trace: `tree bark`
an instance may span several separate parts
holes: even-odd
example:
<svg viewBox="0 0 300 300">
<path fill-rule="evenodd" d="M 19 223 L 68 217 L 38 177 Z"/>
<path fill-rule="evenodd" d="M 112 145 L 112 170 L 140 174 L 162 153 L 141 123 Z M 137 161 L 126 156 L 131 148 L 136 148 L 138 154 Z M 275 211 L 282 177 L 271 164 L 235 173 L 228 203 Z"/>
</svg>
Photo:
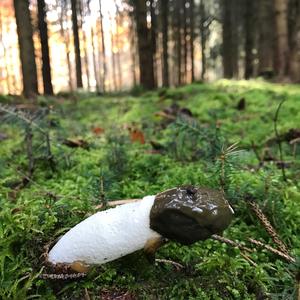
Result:
<svg viewBox="0 0 300 300">
<path fill-rule="evenodd" d="M 65 44 L 66 57 L 68 69 L 68 73 L 69 81 L 68 79 L 69 84 L 69 88 L 71 92 L 74 90 L 73 83 L 72 69 L 70 57 L 70 39 L 69 35 L 68 28 L 64 29 L 64 25 L 66 22 L 66 17 L 64 12 L 67 11 L 67 6 L 68 6 L 67 2 L 64 1 L 62 4 L 62 7 L 60 16 L 59 20 L 60 24 L 60 32 Z"/>
<path fill-rule="evenodd" d="M 113 87 L 114 91 L 117 91 L 118 89 L 117 79 L 116 68 L 116 56 L 114 50 L 115 46 L 114 35 L 112 31 L 112 29 L 110 26 L 111 47 L 112 51 L 111 50 L 111 55 L 112 71 L 113 83 Z M 112 18 L 110 15 L 110 22 L 112 25 Z"/>
<path fill-rule="evenodd" d="M 155 11 L 154 0 L 150 0 L 150 6 L 151 24 L 151 42 L 152 46 L 153 64 L 154 80 L 154 84 L 156 88 L 157 86 L 157 61 L 156 57 L 157 53 L 157 43 L 156 39 L 157 27 L 157 23 Z"/>
<path fill-rule="evenodd" d="M 20 55 L 22 71 L 23 79 L 23 91 L 25 98 L 34 97 L 38 94 L 37 73 L 35 58 L 33 39 L 33 33 L 30 14 L 29 7 L 29 0 L 14 0 L 14 5 L 15 13 L 17 28 L 18 38 L 20 50 Z"/>
<path fill-rule="evenodd" d="M 289 74 L 292 81 L 295 82 L 299 83 L 300 81 L 300 0 L 296 0 L 292 2 L 291 3 L 292 7 L 290 9 L 293 11 L 288 15 L 292 15 L 293 17 L 292 23 L 290 27 L 290 53 L 289 70 Z"/>
<path fill-rule="evenodd" d="M 191 67 L 191 81 L 194 82 L 195 80 L 194 59 L 194 41 L 195 37 L 194 22 L 194 8 L 195 10 L 194 0 L 190 0 L 190 49 Z"/>
<path fill-rule="evenodd" d="M 152 47 L 151 38 L 151 33 L 147 26 L 147 11 L 146 0 L 134 0 L 135 8 L 135 12 L 137 32 L 138 43 L 139 61 L 140 79 L 140 83 L 144 88 L 149 89 L 153 89 L 155 86 L 154 76 L 153 61 Z"/>
<path fill-rule="evenodd" d="M 182 21 L 183 25 L 183 34 L 182 38 L 183 50 L 183 71 L 182 75 L 183 81 L 186 85 L 187 81 L 187 72 L 188 68 L 187 67 L 188 49 L 188 44 L 187 39 L 188 35 L 187 20 L 187 15 L 186 0 L 182 0 L 182 9 L 183 13 L 182 17 L 183 17 Z"/>
<path fill-rule="evenodd" d="M 102 4 L 101 0 L 99 0 L 99 8 L 100 22 L 101 40 L 102 52 L 103 68 L 103 72 L 101 77 L 102 79 L 102 87 L 104 94 L 106 90 L 106 85 L 107 69 L 106 56 L 105 41 L 103 25 L 103 19 L 102 8 Z"/>
<path fill-rule="evenodd" d="M 6 78 L 7 92 L 9 94 L 11 93 L 10 76 L 8 62 L 9 61 L 7 55 L 7 49 L 5 44 L 3 40 L 3 31 L 4 33 L 3 27 L 4 29 L 3 24 L 1 10 L 0 13 L 0 41 L 3 51 L 3 59 L 5 67 L 6 76 L 5 80 Z"/>
<path fill-rule="evenodd" d="M 238 55 L 237 26 L 236 17 L 237 19 L 236 11 L 236 7 L 238 3 L 234 0 L 229 0 L 223 3 L 223 15 L 222 30 L 223 44 L 222 51 L 223 63 L 224 77 L 229 78 L 238 77 Z"/>
<path fill-rule="evenodd" d="M 118 82 L 119 90 L 123 89 L 122 88 L 123 83 L 122 74 L 122 69 L 120 53 L 121 52 L 120 37 L 120 29 L 119 31 L 121 24 L 120 26 L 121 16 L 120 11 L 118 5 L 116 1 L 113 2 L 115 2 L 116 12 L 116 17 L 115 15 L 116 21 L 116 34 L 115 43 L 117 50 L 116 56 L 116 60 L 118 72 Z"/>
<path fill-rule="evenodd" d="M 133 86 L 135 87 L 137 84 L 136 65 L 137 65 L 136 60 L 136 41 L 135 32 L 136 32 L 135 28 L 135 24 L 133 18 L 131 18 L 130 27 L 130 47 L 131 65 L 131 69 L 133 81 Z"/>
<path fill-rule="evenodd" d="M 273 52 L 274 44 L 274 23 L 273 4 L 273 0 L 259 0 L 258 3 L 258 26 L 259 30 L 258 35 L 259 35 L 258 40 L 258 57 L 259 61 L 258 70 L 258 75 L 266 77 L 272 77 L 274 72 L 273 64 L 274 58 L 274 50 Z"/>
<path fill-rule="evenodd" d="M 89 53 L 87 43 L 87 38 L 86 34 L 84 30 L 82 30 L 83 49 L 84 53 L 84 61 L 85 71 L 87 82 L 87 86 L 89 91 L 91 88 L 90 78 L 89 61 Z M 80 28 L 83 28 L 84 18 L 84 9 L 83 4 L 85 7 L 88 3 L 83 2 L 85 1 L 80 0 L 79 5 L 80 20 L 79 25 Z"/>
<path fill-rule="evenodd" d="M 255 44 L 255 22 L 256 24 L 254 14 L 255 14 L 254 7 L 254 1 L 252 0 L 246 0 L 245 17 L 245 50 L 245 71 L 244 75 L 245 79 L 248 79 L 254 76 L 254 56 L 253 52 Z"/>
<path fill-rule="evenodd" d="M 181 29 L 181 1 L 183 0 L 175 0 L 174 11 L 174 38 L 176 51 L 176 55 L 177 79 L 177 85 L 181 85 L 182 83 L 182 50 Z"/>
<path fill-rule="evenodd" d="M 48 34 L 48 30 L 46 18 L 46 7 L 45 0 L 39 0 L 38 2 L 37 0 L 38 10 L 38 26 L 40 35 L 40 39 L 42 54 L 42 72 L 43 80 L 44 94 L 49 95 L 53 95 L 53 89 L 51 76 L 50 57 L 49 53 Z"/>
<path fill-rule="evenodd" d="M 206 28 L 204 24 L 205 22 L 205 11 L 204 0 L 200 0 L 200 7 L 199 5 L 200 11 L 200 32 L 201 50 L 201 80 L 205 82 L 206 68 Z"/>
<path fill-rule="evenodd" d="M 82 75 L 81 56 L 80 49 L 79 30 L 78 26 L 77 9 L 77 0 L 71 0 L 72 18 L 73 37 L 74 41 L 75 58 L 76 70 L 76 76 L 77 88 L 83 88 Z"/>
<path fill-rule="evenodd" d="M 277 75 L 279 79 L 283 79 L 288 73 L 288 62 L 289 52 L 288 29 L 288 0 L 274 0 L 275 15 L 276 33 L 276 49 L 275 70 Z"/>
<path fill-rule="evenodd" d="M 161 12 L 162 32 L 162 36 L 163 56 L 162 77 L 163 86 L 168 88 L 170 84 L 169 79 L 169 70 L 168 57 L 169 59 L 168 52 L 168 24 L 169 26 L 168 18 L 169 0 L 161 0 Z"/>
</svg>

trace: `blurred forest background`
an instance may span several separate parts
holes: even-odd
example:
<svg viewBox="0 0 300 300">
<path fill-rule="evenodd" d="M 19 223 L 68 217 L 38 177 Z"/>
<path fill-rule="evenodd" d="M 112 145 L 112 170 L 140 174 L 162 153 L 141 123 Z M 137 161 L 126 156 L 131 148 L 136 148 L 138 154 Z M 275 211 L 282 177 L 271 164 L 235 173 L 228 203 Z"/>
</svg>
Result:
<svg viewBox="0 0 300 300">
<path fill-rule="evenodd" d="M 224 77 L 240 79 L 260 76 L 282 82 L 300 82 L 300 0 L 164 0 L 105 0 L 0 0 L 0 94 L 24 94 L 27 98 L 36 94 L 50 94 L 84 88 L 90 91 L 104 92 L 125 90 L 140 85 L 147 89 L 165 86 L 176 86 L 196 81 L 213 80 Z"/>
</svg>

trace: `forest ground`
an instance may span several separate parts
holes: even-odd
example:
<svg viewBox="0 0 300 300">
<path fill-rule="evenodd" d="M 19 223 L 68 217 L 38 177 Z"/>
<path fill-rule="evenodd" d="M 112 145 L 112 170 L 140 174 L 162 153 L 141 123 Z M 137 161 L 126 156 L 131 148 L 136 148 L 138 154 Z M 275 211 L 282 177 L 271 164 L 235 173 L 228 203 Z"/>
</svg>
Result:
<svg viewBox="0 0 300 300">
<path fill-rule="evenodd" d="M 38 102 L 30 103 L 14 97 L 0 97 L 0 299 L 108 299 L 196 299 L 262 299 L 266 298 L 295 299 L 299 283 L 300 229 L 300 86 L 274 84 L 257 81 L 222 81 L 212 84 L 195 84 L 173 89 L 164 89 L 144 93 L 137 88 L 130 93 L 99 96 L 87 93 L 62 94 L 54 98 L 39 97 Z M 157 252 L 156 257 L 178 263 L 183 267 L 160 261 L 149 263 L 141 251 L 102 266 L 95 267 L 85 278 L 73 280 L 59 280 L 43 279 L 40 275 L 51 271 L 42 262 L 46 246 L 84 218 L 97 211 L 97 206 L 105 204 L 107 200 L 138 198 L 184 184 L 192 184 L 222 189 L 235 211 L 235 218 L 223 236 L 254 250 L 250 251 L 211 239 L 187 247 L 172 242 L 165 245 Z M 289 258 L 285 258 L 251 243 L 249 237 L 278 248 L 251 209 L 247 198 L 258 204 L 289 249 Z"/>
</svg>

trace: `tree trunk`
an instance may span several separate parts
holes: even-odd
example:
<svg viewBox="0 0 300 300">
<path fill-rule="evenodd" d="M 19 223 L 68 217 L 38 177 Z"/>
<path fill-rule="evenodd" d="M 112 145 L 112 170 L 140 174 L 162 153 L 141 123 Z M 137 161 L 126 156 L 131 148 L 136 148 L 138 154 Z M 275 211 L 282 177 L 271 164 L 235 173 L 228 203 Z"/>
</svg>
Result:
<svg viewBox="0 0 300 300">
<path fill-rule="evenodd" d="M 254 76 L 254 56 L 253 52 L 255 44 L 255 29 L 257 28 L 254 28 L 255 24 L 255 19 L 254 15 L 255 13 L 253 0 L 246 0 L 245 17 L 245 68 L 245 72 L 244 76 L 246 80 Z"/>
<path fill-rule="evenodd" d="M 122 76 L 122 70 L 120 53 L 121 51 L 120 46 L 120 26 L 121 16 L 118 5 L 116 1 L 113 2 L 115 2 L 116 12 L 116 17 L 115 15 L 116 21 L 116 34 L 115 43 L 117 50 L 116 56 L 116 60 L 118 72 L 118 82 L 119 90 L 123 89 L 122 88 L 123 83 Z"/>
<path fill-rule="evenodd" d="M 65 25 L 66 21 L 65 11 L 67 11 L 67 2 L 63 2 L 62 7 L 62 8 L 59 20 L 60 24 L 60 32 L 65 44 L 66 57 L 68 69 L 69 83 L 69 87 L 70 91 L 73 91 L 74 90 L 73 83 L 73 78 L 72 73 L 73 75 L 70 57 L 70 39 L 69 35 L 68 28 L 64 29 L 64 23 Z"/>
<path fill-rule="evenodd" d="M 114 39 L 114 35 L 112 31 L 112 29 L 110 26 L 111 47 L 112 51 L 111 52 L 111 58 L 112 68 L 113 86 L 114 86 L 113 90 L 116 91 L 118 90 L 117 78 L 116 71 L 116 56 L 114 52 L 115 44 Z M 112 18 L 110 15 L 110 22 L 112 25 Z"/>
<path fill-rule="evenodd" d="M 199 5 L 200 11 L 200 31 L 201 49 L 201 68 L 202 66 L 201 73 L 201 80 L 203 81 L 205 80 L 206 70 L 206 36 L 205 17 L 205 11 L 204 0 L 200 0 L 200 7 Z"/>
<path fill-rule="evenodd" d="M 77 88 L 83 88 L 82 77 L 82 72 L 81 59 L 80 48 L 79 31 L 78 27 L 77 8 L 77 0 L 71 0 L 72 16 L 72 24 L 73 32 L 74 44 L 75 56 L 76 72 L 76 76 Z"/>
<path fill-rule="evenodd" d="M 195 10 L 194 0 L 190 0 L 190 49 L 191 67 L 191 81 L 194 82 L 195 80 L 194 62 L 194 41 L 195 37 L 194 24 L 194 8 Z"/>
<path fill-rule="evenodd" d="M 157 44 L 156 37 L 157 27 L 157 23 L 155 11 L 154 0 L 150 0 L 150 5 L 151 23 L 151 39 L 152 49 L 153 61 L 154 83 L 156 88 L 157 86 L 157 61 L 156 57 L 157 51 Z"/>
<path fill-rule="evenodd" d="M 181 72 L 182 66 L 182 50 L 181 31 L 181 1 L 183 0 L 175 0 L 174 13 L 174 37 L 176 52 L 176 57 L 177 59 L 176 63 L 177 69 L 177 85 L 181 85 L 182 83 L 182 70 Z"/>
<path fill-rule="evenodd" d="M 187 15 L 186 0 L 182 0 L 182 7 L 183 17 L 182 21 L 183 25 L 183 34 L 182 38 L 183 50 L 183 73 L 182 75 L 183 81 L 186 85 L 187 81 L 187 68 L 188 48 L 188 44 L 187 40 L 188 36 L 187 19 Z"/>
<path fill-rule="evenodd" d="M 42 70 L 43 80 L 44 94 L 49 95 L 53 95 L 53 89 L 51 76 L 50 57 L 49 53 L 48 34 L 48 30 L 46 18 L 46 7 L 45 0 L 39 0 L 38 2 L 37 0 L 38 10 L 38 26 L 40 35 L 40 39 L 42 54 Z"/>
<path fill-rule="evenodd" d="M 289 52 L 288 29 L 288 0 L 274 0 L 275 15 L 276 33 L 276 51 L 275 70 L 277 75 L 279 79 L 283 79 L 288 73 L 288 62 Z"/>
<path fill-rule="evenodd" d="M 136 29 L 135 31 L 135 26 L 133 18 L 131 18 L 130 27 L 130 46 L 131 64 L 131 69 L 133 81 L 133 86 L 136 86 L 137 84 L 136 65 L 137 65 L 136 60 L 136 40 L 135 35 Z"/>
<path fill-rule="evenodd" d="M 84 55 L 85 75 L 86 73 L 87 85 L 89 92 L 91 88 L 90 78 L 89 61 L 89 55 L 87 42 L 87 38 L 86 34 L 84 30 L 82 30 L 83 47 Z M 80 20 L 79 24 L 80 28 L 83 28 L 84 18 L 84 14 L 83 5 L 89 5 L 89 4 L 84 2 L 84 3 L 80 0 L 79 4 Z"/>
<path fill-rule="evenodd" d="M 14 0 L 14 5 L 15 13 L 17 28 L 18 38 L 20 50 L 20 56 L 22 69 L 23 81 L 23 90 L 24 96 L 28 98 L 36 96 L 38 94 L 37 73 L 33 41 L 33 33 L 30 15 L 29 6 L 29 0 Z"/>
<path fill-rule="evenodd" d="M 102 79 L 102 87 L 104 94 L 106 90 L 106 83 L 105 85 L 107 73 L 106 55 L 105 42 L 104 32 L 103 25 L 102 4 L 101 0 L 99 0 L 99 9 L 100 21 L 101 39 L 102 52 L 103 68 L 103 72 L 101 77 Z"/>
<path fill-rule="evenodd" d="M 155 86 L 154 76 L 153 61 L 152 47 L 151 38 L 151 33 L 147 26 L 147 11 L 146 0 L 134 0 L 135 7 L 136 25 L 137 29 L 138 45 L 139 59 L 140 79 L 140 83 L 144 88 L 149 89 L 153 89 Z"/>
<path fill-rule="evenodd" d="M 98 94 L 100 90 L 99 87 L 98 75 L 97 66 L 96 53 L 96 49 L 94 41 L 94 31 L 92 26 L 91 29 L 91 38 L 92 50 L 93 66 L 94 75 L 96 87 L 96 91 Z"/>
<path fill-rule="evenodd" d="M 258 35 L 259 33 L 258 44 L 258 60 L 259 58 L 258 74 L 267 78 L 272 77 L 274 72 L 273 68 L 274 54 L 273 50 L 274 46 L 274 23 L 273 4 L 273 0 L 259 0 L 258 3 L 258 26 L 259 30 Z"/>
<path fill-rule="evenodd" d="M 236 19 L 237 17 L 236 12 L 237 0 L 229 0 L 225 2 L 227 3 L 223 3 L 223 18 L 222 27 L 223 47 L 222 51 L 223 61 L 224 77 L 229 78 L 238 77 L 238 44 L 237 24 Z"/>
<path fill-rule="evenodd" d="M 290 53 L 289 70 L 289 74 L 292 81 L 295 82 L 299 83 L 300 81 L 300 0 L 295 0 L 294 3 L 291 3 L 292 7 L 291 8 L 293 17 L 292 23 L 290 27 Z"/>
<path fill-rule="evenodd" d="M 162 81 L 164 87 L 168 87 L 170 83 L 169 82 L 169 74 L 168 53 L 168 27 L 169 23 L 168 20 L 169 0 L 161 0 L 161 12 L 162 32 L 162 36 L 163 56 Z"/>
<path fill-rule="evenodd" d="M 10 76 L 8 63 L 9 61 L 7 55 L 7 49 L 5 44 L 3 40 L 3 35 L 2 33 L 4 32 L 3 28 L 2 15 L 0 10 L 0 41 L 3 51 L 3 59 L 5 67 L 6 77 L 5 79 L 7 87 L 7 94 L 9 94 L 11 93 Z"/>
</svg>

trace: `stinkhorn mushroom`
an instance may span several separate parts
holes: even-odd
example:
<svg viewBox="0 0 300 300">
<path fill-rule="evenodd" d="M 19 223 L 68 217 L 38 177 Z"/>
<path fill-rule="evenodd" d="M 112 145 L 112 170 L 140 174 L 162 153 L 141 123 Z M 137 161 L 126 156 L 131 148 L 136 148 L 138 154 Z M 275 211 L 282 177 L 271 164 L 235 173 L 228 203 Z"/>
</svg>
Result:
<svg viewBox="0 0 300 300">
<path fill-rule="evenodd" d="M 190 244 L 200 240 L 204 240 L 215 234 L 222 232 L 231 222 L 233 211 L 221 192 L 216 190 L 191 186 L 182 186 L 177 188 L 170 189 L 155 196 L 146 196 L 140 201 L 119 206 L 94 214 L 75 226 L 64 235 L 50 251 L 48 257 L 49 262 L 53 265 L 65 264 L 77 271 L 85 270 L 85 266 L 106 263 L 141 249 L 157 248 L 163 238 L 176 241 L 183 244 Z"/>
</svg>

